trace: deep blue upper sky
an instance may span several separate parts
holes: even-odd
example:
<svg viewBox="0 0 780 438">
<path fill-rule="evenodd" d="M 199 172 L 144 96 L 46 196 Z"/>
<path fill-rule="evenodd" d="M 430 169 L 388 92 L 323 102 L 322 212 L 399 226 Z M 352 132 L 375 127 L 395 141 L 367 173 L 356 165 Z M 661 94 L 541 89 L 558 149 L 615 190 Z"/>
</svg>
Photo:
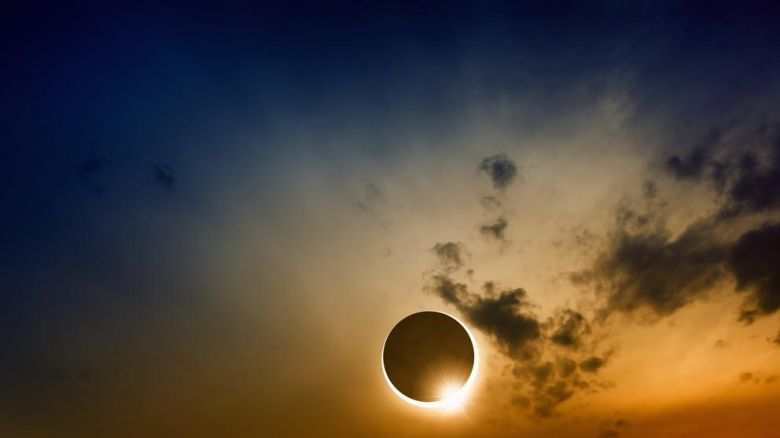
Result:
<svg viewBox="0 0 780 438">
<path fill-rule="evenodd" d="M 74 5 L 14 4 L 6 7 L 2 20 L 2 67 L 0 71 L 1 197 L 4 208 L 0 228 L 4 268 L 18 273 L 13 261 L 70 247 L 72 239 L 91 241 L 89 227 L 75 227 L 95 219 L 95 209 L 127 208 L 150 196 L 186 185 L 176 174 L 187 162 L 216 163 L 242 152 L 222 138 L 233 129 L 263 132 L 268 124 L 321 115 L 349 114 L 326 121 L 324 131 L 338 131 L 344 121 L 393 132 L 403 114 L 413 112 L 430 130 L 445 129 L 447 121 L 471 100 L 490 102 L 507 95 L 533 102 L 539 109 L 535 122 L 544 126 L 556 112 L 567 111 L 572 93 L 597 95 L 614 74 L 627 74 L 638 114 L 663 114 L 681 126 L 707 126 L 749 97 L 762 92 L 780 70 L 780 36 L 772 3 L 709 4 L 670 2 L 638 2 L 628 7 L 612 3 L 554 2 L 507 3 L 475 2 L 429 2 L 376 6 L 311 2 L 235 2 L 230 4 L 143 2 L 124 4 L 80 2 Z M 289 150 L 282 138 L 260 143 L 270 167 Z M 392 154 L 391 144 L 365 145 L 372 154 Z M 202 185 L 230 168 L 200 174 Z M 173 177 L 167 184 L 159 166 L 167 164 Z M 19 299 L 6 289 L 2 300 Z"/>
</svg>

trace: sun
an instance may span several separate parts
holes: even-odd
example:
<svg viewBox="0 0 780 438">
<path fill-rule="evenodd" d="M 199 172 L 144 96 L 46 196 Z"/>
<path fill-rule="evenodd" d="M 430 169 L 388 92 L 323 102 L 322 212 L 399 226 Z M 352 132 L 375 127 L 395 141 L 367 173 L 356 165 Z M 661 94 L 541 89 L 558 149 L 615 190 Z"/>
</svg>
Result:
<svg viewBox="0 0 780 438">
<path fill-rule="evenodd" d="M 459 389 L 457 385 L 447 384 L 442 391 L 442 396 L 440 408 L 446 411 L 456 411 L 462 408 L 466 400 L 467 393 Z"/>
</svg>

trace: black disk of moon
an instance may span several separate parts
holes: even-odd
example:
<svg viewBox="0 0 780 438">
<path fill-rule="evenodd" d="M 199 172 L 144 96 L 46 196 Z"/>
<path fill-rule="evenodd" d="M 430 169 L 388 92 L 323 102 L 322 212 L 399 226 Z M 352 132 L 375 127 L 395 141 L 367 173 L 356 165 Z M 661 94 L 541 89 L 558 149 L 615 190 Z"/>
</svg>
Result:
<svg viewBox="0 0 780 438">
<path fill-rule="evenodd" d="M 451 316 L 439 312 L 425 311 L 409 315 L 396 324 L 389 334 L 385 343 L 382 357 L 384 370 L 390 383 L 397 391 L 413 400 L 421 402 L 435 402 L 443 399 L 443 391 L 445 387 L 459 389 L 464 386 L 471 374 L 475 360 L 475 352 L 473 343 L 469 334 L 463 325 Z"/>
</svg>

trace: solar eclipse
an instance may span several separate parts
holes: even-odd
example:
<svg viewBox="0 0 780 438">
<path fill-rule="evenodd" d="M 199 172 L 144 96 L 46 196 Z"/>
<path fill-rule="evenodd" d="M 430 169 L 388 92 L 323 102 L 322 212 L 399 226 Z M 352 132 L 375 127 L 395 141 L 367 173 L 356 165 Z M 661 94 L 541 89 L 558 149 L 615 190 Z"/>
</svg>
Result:
<svg viewBox="0 0 780 438">
<path fill-rule="evenodd" d="M 403 400 L 418 407 L 451 409 L 459 407 L 463 402 L 475 378 L 478 365 L 477 347 L 473 337 L 464 324 L 455 318 L 444 313 L 432 311 L 424 311 L 409 315 L 396 324 L 387 336 L 382 353 L 382 366 L 385 378 L 391 389 Z"/>
</svg>

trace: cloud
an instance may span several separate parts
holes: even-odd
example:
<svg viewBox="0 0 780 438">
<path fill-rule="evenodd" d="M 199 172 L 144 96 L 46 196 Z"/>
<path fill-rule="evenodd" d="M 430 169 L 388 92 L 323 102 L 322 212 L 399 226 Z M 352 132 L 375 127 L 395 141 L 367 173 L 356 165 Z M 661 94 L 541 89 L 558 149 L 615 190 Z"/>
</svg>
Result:
<svg viewBox="0 0 780 438">
<path fill-rule="evenodd" d="M 600 432 L 598 437 L 605 438 L 613 438 L 621 436 L 621 430 L 625 429 L 631 426 L 629 422 L 623 419 L 619 419 L 613 422 L 606 422 L 602 423 Z"/>
<path fill-rule="evenodd" d="M 579 368 L 584 372 L 591 373 L 595 373 L 605 365 L 606 363 L 605 359 L 593 356 L 579 363 Z"/>
<path fill-rule="evenodd" d="M 779 346 L 780 346 L 780 331 L 778 331 L 777 335 L 772 342 Z"/>
<path fill-rule="evenodd" d="M 712 239 L 707 223 L 698 223 L 688 228 L 679 237 L 672 237 L 669 232 L 655 226 L 642 225 L 635 230 L 623 225 L 613 232 L 607 247 L 596 259 L 591 268 L 577 273 L 571 278 L 577 283 L 593 285 L 599 293 L 605 296 L 605 302 L 601 311 L 603 317 L 615 312 L 632 313 L 638 310 L 646 309 L 660 316 L 669 315 L 704 294 L 723 278 L 726 249 Z"/>
<path fill-rule="evenodd" d="M 780 379 L 780 376 L 773 374 L 767 376 L 760 372 L 743 372 L 738 375 L 738 379 L 740 383 L 753 383 L 757 385 L 761 384 L 766 385 L 770 385 L 774 383 Z"/>
<path fill-rule="evenodd" d="M 444 243 L 439 243 L 435 244 L 432 250 L 436 255 L 443 270 L 447 272 L 453 272 L 458 270 L 464 266 L 467 254 L 465 248 L 461 243 L 451 242 Z"/>
<path fill-rule="evenodd" d="M 593 387 L 592 382 L 587 382 L 579 371 L 592 368 L 592 353 L 579 353 L 578 349 L 585 344 L 584 339 L 590 332 L 590 328 L 583 314 L 570 309 L 564 309 L 543 323 L 535 314 L 526 290 L 522 288 L 502 288 L 490 281 L 485 282 L 480 290 L 474 291 L 466 284 L 453 279 L 450 274 L 452 265 L 462 266 L 462 260 L 452 255 L 460 255 L 464 250 L 462 245 L 447 243 L 434 246 L 434 252 L 441 253 L 445 263 L 440 260 L 442 271 L 432 277 L 429 289 L 446 303 L 455 307 L 469 325 L 484 333 L 495 344 L 499 351 L 513 361 L 512 374 L 518 381 L 520 388 L 511 401 L 512 405 L 528 410 L 533 417 L 543 418 L 555 415 L 557 407 L 572 397 L 579 391 Z M 553 345 L 565 347 L 562 349 L 552 349 Z M 580 363 L 583 359 L 587 364 L 583 367 Z M 453 257 L 461 263 L 452 262 Z"/>
<path fill-rule="evenodd" d="M 747 232 L 738 239 L 731 250 L 728 260 L 728 265 L 736 280 L 738 291 L 750 291 L 751 293 L 743 305 L 740 320 L 750 323 L 758 316 L 771 314 L 780 308 L 780 223 L 765 224 L 757 229 Z"/>
<path fill-rule="evenodd" d="M 547 417 L 553 414 L 556 407 L 573 396 L 575 392 L 573 388 L 568 385 L 565 381 L 557 381 L 537 393 L 536 402 L 534 406 L 534 412 L 541 417 Z"/>
<path fill-rule="evenodd" d="M 598 255 L 588 269 L 574 273 L 570 278 L 574 283 L 594 287 L 603 300 L 598 313 L 603 318 L 615 312 L 629 314 L 645 310 L 658 317 L 664 317 L 705 296 L 717 285 L 729 278 L 735 279 L 737 292 L 747 294 L 740 310 L 739 320 L 750 325 L 758 317 L 774 314 L 780 307 L 780 238 L 780 223 L 765 223 L 759 227 L 743 233 L 734 241 L 723 242 L 714 228 L 719 225 L 729 231 L 734 226 L 717 218 L 708 218 L 691 225 L 675 238 L 665 229 L 648 221 L 637 227 L 621 225 L 614 230 L 605 249 Z"/>
<path fill-rule="evenodd" d="M 713 150 L 720 137 L 717 132 L 711 132 L 685 156 L 670 156 L 665 163 L 665 168 L 677 179 L 701 179 L 708 167 L 712 171 L 708 173 L 709 181 L 718 193 L 724 193 L 725 197 L 720 216 L 737 216 L 745 214 L 770 210 L 780 207 L 780 128 L 773 129 L 760 129 L 754 132 L 751 137 L 743 139 L 738 143 L 722 145 L 721 155 L 725 155 L 723 159 L 712 159 L 715 154 Z"/>
<path fill-rule="evenodd" d="M 582 314 L 576 311 L 569 309 L 565 309 L 557 318 L 557 327 L 551 335 L 550 340 L 555 344 L 571 349 L 575 349 L 581 346 L 583 336 L 590 333 L 590 328 L 588 322 Z"/>
<path fill-rule="evenodd" d="M 697 179 L 701 177 L 708 163 L 710 153 L 708 148 L 701 146 L 695 148 L 686 156 L 682 156 L 675 155 L 668 158 L 665 162 L 666 167 L 676 178 L 681 180 L 686 179 Z"/>
<path fill-rule="evenodd" d="M 532 415 L 538 418 L 546 418 L 556 414 L 556 409 L 562 404 L 574 396 L 579 390 L 588 389 L 591 385 L 582 379 L 581 375 L 577 372 L 576 362 L 566 358 L 560 358 L 555 362 L 548 360 L 540 360 L 523 364 L 518 364 L 514 367 L 513 374 L 520 382 L 524 382 L 526 389 L 523 393 L 513 399 L 513 403 L 521 407 L 530 409 Z"/>
<path fill-rule="evenodd" d="M 775 313 L 780 306 L 780 223 L 766 222 L 745 232 L 743 227 L 751 214 L 775 214 L 780 206 L 780 130 L 768 136 L 763 129 L 760 134 L 742 141 L 757 145 L 748 150 L 738 144 L 723 145 L 717 132 L 710 133 L 686 157 L 674 156 L 666 160 L 666 169 L 678 179 L 703 179 L 705 167 L 712 168 L 708 180 L 720 195 L 716 212 L 692 224 L 676 237 L 666 230 L 656 208 L 643 215 L 623 205 L 618 205 L 616 226 L 610 234 L 606 248 L 598 254 L 589 268 L 572 275 L 571 279 L 576 283 L 592 286 L 604 299 L 600 314 L 605 317 L 614 312 L 631 313 L 644 309 L 659 317 L 669 315 L 704 296 L 723 279 L 734 278 L 737 292 L 747 294 L 740 310 L 739 320 L 749 324 L 759 317 Z M 715 160 L 713 148 L 719 144 L 727 149 L 719 152 L 720 160 Z M 654 204 L 657 193 L 649 197 L 646 186 L 644 200 Z M 739 237 L 726 240 L 723 235 Z"/>
<path fill-rule="evenodd" d="M 555 364 L 551 361 L 542 359 L 542 352 L 545 342 L 544 327 L 533 313 L 529 312 L 529 304 L 525 290 L 518 288 L 497 291 L 494 284 L 489 282 L 484 285 L 485 296 L 470 291 L 467 285 L 455 281 L 444 275 L 434 277 L 433 291 L 446 302 L 457 308 L 468 324 L 486 334 L 498 347 L 501 352 L 514 361 L 512 374 L 520 382 L 529 382 L 520 393 L 513 397 L 511 403 L 518 407 L 529 410 L 534 417 L 544 418 L 553 415 L 558 406 L 573 396 L 577 389 L 586 387 L 577 370 L 576 361 L 568 358 L 562 358 Z"/>
<path fill-rule="evenodd" d="M 718 212 L 690 227 L 678 238 L 671 240 L 663 233 L 632 235 L 618 231 L 615 245 L 597 263 L 591 274 L 597 278 L 606 278 L 606 288 L 612 291 L 608 309 L 629 310 L 647 303 L 657 314 L 666 315 L 689 303 L 709 289 L 727 273 L 736 281 L 736 292 L 748 293 L 740 310 L 739 320 L 749 324 L 758 317 L 774 314 L 780 307 L 780 224 L 770 221 L 745 232 L 738 231 L 738 219 L 759 213 L 775 214 L 780 206 L 780 129 L 775 125 L 772 130 L 764 127 L 751 131 L 747 137 L 722 146 L 719 160 L 713 159 L 713 148 L 721 142 L 717 131 L 710 132 L 687 157 L 673 156 L 666 161 L 667 168 L 678 179 L 700 177 L 704 168 L 710 165 L 709 181 L 720 195 Z M 742 233 L 735 241 L 722 244 L 713 229 L 716 225 L 733 234 Z M 659 272 L 668 268 L 664 278 Z"/>
<path fill-rule="evenodd" d="M 730 170 L 736 176 L 728 191 L 730 202 L 727 210 L 732 214 L 737 214 L 743 212 L 754 212 L 763 211 L 780 207 L 780 135 L 775 141 L 770 153 L 769 162 L 762 166 L 758 157 L 751 151 L 745 152 L 740 159 L 738 166 Z"/>
<path fill-rule="evenodd" d="M 577 370 L 577 362 L 571 358 L 565 357 L 561 357 L 563 358 L 559 358 L 557 365 L 558 365 L 558 371 L 562 377 L 568 377 L 574 374 Z"/>
<path fill-rule="evenodd" d="M 492 335 L 499 344 L 503 346 L 512 357 L 530 358 L 536 354 L 534 342 L 540 339 L 541 335 L 540 324 L 534 315 L 529 312 L 523 310 L 529 307 L 525 290 L 518 288 L 504 291 L 494 297 L 478 297 L 468 306 L 460 309 L 475 326 L 484 332 Z"/>
<path fill-rule="evenodd" d="M 541 325 L 535 315 L 528 311 L 530 304 L 527 300 L 527 294 L 525 290 L 520 288 L 504 290 L 495 294 L 492 284 L 488 283 L 485 287 L 493 293 L 488 296 L 483 296 L 470 292 L 465 284 L 455 282 L 447 276 L 439 275 L 434 278 L 434 292 L 446 302 L 456 307 L 470 324 L 490 336 L 501 348 L 505 353 L 514 358 L 529 359 L 538 355 L 539 349 L 537 344 L 542 338 L 542 330 Z"/>
<path fill-rule="evenodd" d="M 174 172 L 172 167 L 169 164 L 164 163 L 154 166 L 154 178 L 155 182 L 166 189 L 171 190 L 174 188 L 175 178 Z"/>
<path fill-rule="evenodd" d="M 505 231 L 508 225 L 507 220 L 500 216 L 497 220 L 491 223 L 480 226 L 479 230 L 482 235 L 486 237 L 501 241 L 506 241 L 505 235 Z"/>
<path fill-rule="evenodd" d="M 741 383 L 746 383 L 751 382 L 754 378 L 754 374 L 751 372 L 743 372 L 739 374 L 738 378 Z"/>
<path fill-rule="evenodd" d="M 667 316 L 706 296 L 717 286 L 733 278 L 737 285 L 737 291 L 746 295 L 740 319 L 748 323 L 757 317 L 773 313 L 780 308 L 780 276 L 775 268 L 780 265 L 780 225 L 769 223 L 745 232 L 746 221 L 737 222 L 735 218 L 762 211 L 771 211 L 780 204 L 779 184 L 775 184 L 779 170 L 780 142 L 776 142 L 768 154 L 740 151 L 739 161 L 716 150 L 723 144 L 720 133 L 713 131 L 688 154 L 667 158 L 664 168 L 677 180 L 705 181 L 712 184 L 719 196 L 716 211 L 675 233 L 666 228 L 657 181 L 646 179 L 641 193 L 646 213 L 622 203 L 618 206 L 615 225 L 589 267 L 572 275 L 572 281 L 595 289 L 598 302 L 594 308 L 599 320 L 614 313 L 651 315 L 657 318 Z M 514 405 L 524 407 L 540 418 L 554 415 L 559 405 L 576 395 L 579 390 L 600 388 L 596 375 L 608 364 L 609 354 L 599 354 L 590 339 L 592 326 L 582 313 L 573 309 L 563 309 L 542 323 L 535 314 L 527 292 L 524 288 L 498 288 L 492 281 L 485 282 L 481 292 L 475 292 L 466 284 L 453 279 L 450 274 L 464 266 L 463 247 L 458 244 L 438 244 L 434 249 L 444 271 L 434 277 L 433 291 L 443 300 L 457 309 L 469 324 L 486 334 L 505 355 L 514 361 L 512 371 L 522 388 L 512 401 Z M 479 169 L 489 175 L 495 189 L 503 192 L 517 176 L 517 167 L 504 154 L 482 160 Z M 504 241 L 507 223 L 502 214 L 495 222 L 480 225 L 479 230 L 483 236 Z M 609 424 L 605 432 L 617 436 L 629 423 Z M 502 202 L 493 196 L 481 201 L 486 208 L 500 208 Z"/>
<path fill-rule="evenodd" d="M 495 189 L 503 191 L 509 186 L 516 177 L 518 173 L 515 163 L 505 154 L 499 154 L 483 159 L 479 165 L 479 169 L 488 175 Z"/>
</svg>

